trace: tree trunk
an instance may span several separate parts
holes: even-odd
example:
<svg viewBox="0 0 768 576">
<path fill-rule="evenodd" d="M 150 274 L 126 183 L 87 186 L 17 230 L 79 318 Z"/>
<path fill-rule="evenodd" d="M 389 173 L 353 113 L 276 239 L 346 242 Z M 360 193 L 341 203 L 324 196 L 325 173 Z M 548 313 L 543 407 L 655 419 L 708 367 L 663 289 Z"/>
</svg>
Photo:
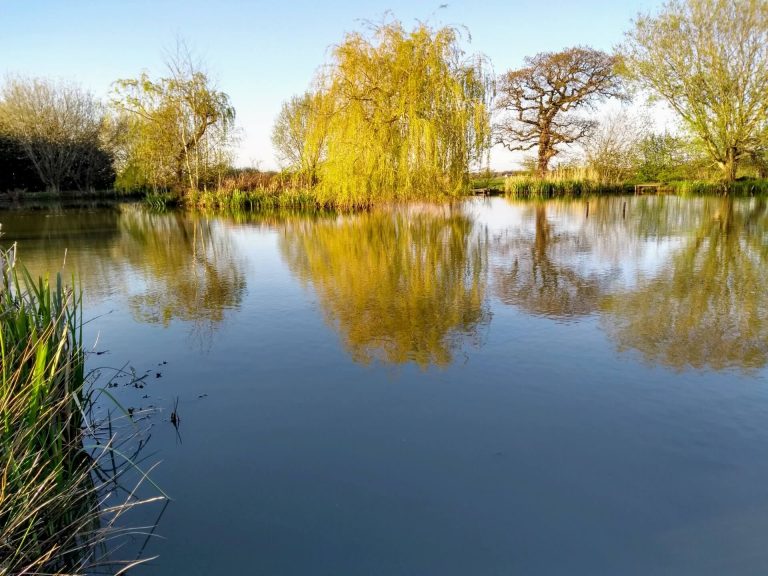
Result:
<svg viewBox="0 0 768 576">
<path fill-rule="evenodd" d="M 548 172 L 548 168 L 549 162 L 553 155 L 550 134 L 548 129 L 542 129 L 539 137 L 538 150 L 537 173 L 540 178 L 545 178 Z"/>
<path fill-rule="evenodd" d="M 733 183 L 736 179 L 738 164 L 736 149 L 732 147 L 728 149 L 725 160 L 721 165 L 724 172 L 724 178 L 727 184 Z"/>
<path fill-rule="evenodd" d="M 539 177 L 542 178 L 546 177 L 548 170 L 548 162 L 549 160 L 547 156 L 540 151 L 537 164 L 537 172 Z"/>
<path fill-rule="evenodd" d="M 549 146 L 548 142 L 544 141 L 540 141 L 539 146 L 538 152 L 537 169 L 538 176 L 541 178 L 545 178 L 548 172 L 548 167 L 549 161 L 551 156 L 549 152 Z"/>
</svg>

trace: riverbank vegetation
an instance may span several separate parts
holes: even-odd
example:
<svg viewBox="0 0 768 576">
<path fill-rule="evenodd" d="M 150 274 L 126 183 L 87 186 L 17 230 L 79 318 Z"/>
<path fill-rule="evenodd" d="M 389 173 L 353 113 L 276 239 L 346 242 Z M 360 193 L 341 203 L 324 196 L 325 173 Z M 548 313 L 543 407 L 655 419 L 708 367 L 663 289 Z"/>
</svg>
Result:
<svg viewBox="0 0 768 576">
<path fill-rule="evenodd" d="M 529 56 L 521 67 L 494 74 L 486 58 L 466 51 L 466 36 L 455 27 L 434 27 L 421 23 L 409 30 L 393 18 L 349 34 L 332 48 L 305 92 L 286 99 L 272 128 L 272 142 L 282 171 L 269 173 L 233 167 L 238 133 L 234 106 L 228 94 L 217 87 L 203 65 L 182 42 L 166 60 L 166 72 L 155 77 L 146 73 L 114 82 L 108 103 L 72 83 L 20 77 L 6 79 L 0 94 L 0 189 L 17 199 L 34 192 L 113 190 L 146 195 L 153 206 L 180 204 L 205 208 L 250 209 L 293 207 L 352 208 L 403 200 L 454 197 L 478 188 L 503 190 L 518 196 L 582 195 L 625 191 L 640 183 L 655 183 L 668 192 L 755 194 L 764 192 L 768 168 L 768 6 L 765 0 L 670 0 L 654 13 L 641 14 L 632 22 L 624 43 L 610 54 L 584 45 Z M 489 151 L 495 144 L 531 157 L 522 159 L 526 169 L 489 186 L 471 182 L 489 171 Z M 661 133 L 636 109 L 647 99 L 663 103 L 678 122 Z M 606 114 L 599 107 L 610 100 L 620 111 Z"/>
<path fill-rule="evenodd" d="M 119 455 L 123 446 L 114 435 L 104 434 L 91 414 L 98 391 L 92 387 L 85 369 L 80 298 L 77 292 L 64 286 L 60 276 L 52 287 L 43 279 L 35 281 L 15 263 L 15 250 L 0 253 L 0 463 L 0 574 L 66 574 L 83 573 L 98 568 L 117 572 L 135 563 L 114 562 L 105 541 L 126 534 L 118 521 L 125 512 L 140 502 L 130 493 L 126 500 L 117 496 L 119 478 L 132 464 Z"/>
</svg>

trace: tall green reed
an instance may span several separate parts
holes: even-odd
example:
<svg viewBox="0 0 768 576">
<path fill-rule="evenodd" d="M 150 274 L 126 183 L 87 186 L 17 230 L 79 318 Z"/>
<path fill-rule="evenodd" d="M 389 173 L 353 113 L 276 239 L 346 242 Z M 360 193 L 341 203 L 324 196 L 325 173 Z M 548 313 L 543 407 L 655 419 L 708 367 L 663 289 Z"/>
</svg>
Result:
<svg viewBox="0 0 768 576">
<path fill-rule="evenodd" d="M 97 390 L 90 385 L 86 374 L 82 329 L 82 299 L 79 291 L 64 285 L 60 274 L 52 286 L 46 278 L 33 279 L 27 271 L 16 263 L 16 247 L 0 253 L 0 449 L 0 574 L 83 574 L 98 568 L 114 574 L 121 573 L 136 562 L 119 563 L 111 560 L 107 540 L 126 532 L 118 522 L 124 512 L 141 502 L 133 491 L 113 505 L 117 476 L 124 472 L 124 459 L 119 469 L 114 465 L 115 439 L 109 436 L 99 444 L 92 442 L 97 424 L 91 416 Z"/>
<path fill-rule="evenodd" d="M 527 198 L 540 199 L 563 197 L 581 197 L 594 195 L 617 194 L 624 193 L 631 189 L 622 184 L 604 183 L 587 178 L 553 176 L 545 178 L 521 175 L 507 177 L 504 182 L 504 192 L 510 196 L 523 199 Z"/>
</svg>

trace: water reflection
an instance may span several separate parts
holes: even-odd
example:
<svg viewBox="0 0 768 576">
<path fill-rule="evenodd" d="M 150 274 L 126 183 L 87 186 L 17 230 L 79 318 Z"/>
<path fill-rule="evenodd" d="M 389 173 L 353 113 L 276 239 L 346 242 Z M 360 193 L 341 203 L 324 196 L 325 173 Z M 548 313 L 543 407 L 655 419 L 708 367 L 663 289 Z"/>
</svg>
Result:
<svg viewBox="0 0 768 576">
<path fill-rule="evenodd" d="M 123 210 L 119 222 L 121 240 L 115 245 L 113 259 L 130 265 L 134 270 L 142 272 L 143 282 L 128 297 L 129 307 L 137 320 L 167 326 L 174 320 L 190 323 L 195 334 L 206 342 L 217 324 L 223 320 L 225 311 L 240 306 L 246 285 L 242 262 L 234 250 L 226 234 L 215 228 L 215 221 L 182 213 L 157 214 L 138 208 Z"/>
<path fill-rule="evenodd" d="M 507 231 L 494 238 L 493 246 L 497 264 L 494 269 L 495 294 L 505 304 L 517 306 L 529 313 L 561 319 L 566 319 L 591 313 L 597 308 L 604 289 L 604 277 L 593 271 L 581 272 L 573 260 L 573 256 L 589 249 L 588 240 L 581 235 L 564 230 L 558 230 L 548 218 L 547 203 L 530 204 L 517 204 L 523 213 L 523 222 L 533 220 L 533 236 Z"/>
<path fill-rule="evenodd" d="M 490 320 L 486 297 L 487 244 L 484 233 L 478 231 L 470 219 L 452 207 L 414 206 L 407 210 L 379 211 L 350 217 L 290 223 L 284 230 L 280 245 L 284 258 L 295 275 L 305 284 L 312 284 L 328 321 L 340 332 L 344 345 L 355 361 L 367 363 L 375 359 L 396 364 L 412 361 L 425 368 L 432 364 L 442 366 L 448 365 L 465 342 L 477 342 L 479 328 Z"/>
<path fill-rule="evenodd" d="M 0 215 L 0 244 L 7 245 L 13 242 L 18 242 L 21 250 L 20 255 L 33 276 L 42 275 L 54 276 L 60 270 L 66 279 L 75 272 L 82 286 L 87 286 L 87 298 L 89 302 L 99 301 L 115 291 L 115 286 L 123 284 L 125 280 L 115 282 L 115 268 L 111 256 L 114 245 L 120 241 L 118 226 L 121 210 L 115 205 L 98 209 L 78 208 L 66 210 L 56 207 L 46 211 L 16 211 Z"/>
<path fill-rule="evenodd" d="M 527 314 L 574 324 L 591 316 L 621 351 L 635 349 L 649 362 L 674 368 L 755 370 L 768 364 L 768 218 L 766 200 L 688 199 L 669 197 L 623 197 L 564 202 L 469 202 L 462 207 L 416 205 L 347 216 L 277 212 L 211 218 L 185 213 L 154 214 L 134 205 L 70 211 L 4 213 L 0 218 L 8 241 L 20 241 L 21 254 L 34 273 L 59 271 L 67 252 L 67 273 L 76 271 L 89 303 L 111 296 L 122 300 L 136 321 L 167 326 L 180 321 L 205 349 L 229 310 L 242 307 L 247 281 L 259 283 L 259 277 L 246 277 L 245 257 L 235 245 L 233 227 L 244 236 L 278 234 L 280 255 L 295 276 L 314 289 L 328 323 L 339 332 L 342 343 L 355 361 L 447 366 L 466 345 L 477 343 L 490 321 L 492 305 L 512 306 Z"/>
<path fill-rule="evenodd" d="M 622 350 L 630 348 L 639 350 L 647 361 L 681 369 L 689 366 L 699 369 L 708 368 L 718 370 L 734 367 L 749 371 L 765 366 L 768 361 L 768 300 L 764 296 L 768 283 L 768 244 L 765 239 L 768 228 L 768 206 L 764 200 L 736 201 L 732 199 L 709 199 L 702 202 L 698 220 L 683 245 L 658 272 L 640 281 L 636 288 L 618 292 L 604 299 L 605 328 Z"/>
<path fill-rule="evenodd" d="M 755 370 L 768 364 L 768 300 L 764 297 L 768 279 L 768 209 L 765 199 L 739 200 L 724 198 L 687 199 L 663 197 L 642 198 L 603 198 L 585 202 L 509 203 L 521 222 L 494 233 L 492 265 L 494 292 L 500 301 L 535 315 L 572 322 L 588 314 L 600 315 L 603 328 L 620 350 L 637 349 L 647 361 L 680 370 L 687 367 L 716 370 L 731 368 Z"/>
</svg>

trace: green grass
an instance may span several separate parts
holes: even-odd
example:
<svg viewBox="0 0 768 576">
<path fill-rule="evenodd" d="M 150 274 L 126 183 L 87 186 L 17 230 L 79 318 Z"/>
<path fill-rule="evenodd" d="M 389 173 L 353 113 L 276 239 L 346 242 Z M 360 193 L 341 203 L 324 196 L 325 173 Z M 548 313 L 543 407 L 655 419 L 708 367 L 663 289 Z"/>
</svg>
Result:
<svg viewBox="0 0 768 576">
<path fill-rule="evenodd" d="M 632 187 L 624 184 L 602 184 L 589 179 L 569 178 L 561 178 L 543 179 L 530 176 L 510 176 L 505 179 L 504 186 L 504 192 L 509 196 L 524 199 L 528 198 L 539 199 L 562 197 L 569 197 L 573 198 L 597 195 L 622 194 L 632 190 Z"/>
<path fill-rule="evenodd" d="M 157 193 L 153 192 L 146 195 L 143 200 L 146 206 L 152 210 L 161 212 L 179 205 L 179 198 L 175 195 L 167 192 Z"/>
<path fill-rule="evenodd" d="M 535 199 L 558 198 L 562 197 L 574 198 L 598 195 L 633 194 L 635 182 L 630 182 L 611 184 L 603 184 L 591 178 L 573 178 L 554 176 L 542 179 L 534 176 L 510 176 L 505 179 L 504 190 L 508 196 L 524 199 L 528 198 Z M 661 191 L 683 196 L 708 196 L 729 194 L 735 196 L 749 196 L 768 195 L 768 180 L 752 179 L 742 179 L 727 185 L 721 181 L 674 181 L 661 183 Z"/>
<path fill-rule="evenodd" d="M 485 177 L 480 176 L 476 177 L 473 177 L 471 181 L 471 190 L 495 190 L 504 191 L 505 176 L 491 176 Z"/>
<path fill-rule="evenodd" d="M 324 196 L 315 188 L 304 186 L 290 187 L 290 181 L 274 181 L 272 187 L 249 189 L 229 188 L 189 192 L 181 197 L 168 193 L 147 194 L 145 204 L 153 210 L 160 211 L 177 206 L 214 212 L 238 213 L 252 211 L 296 210 L 300 211 L 325 210 L 338 211 L 368 209 L 374 204 L 370 199 L 344 201 Z M 587 170 L 562 169 L 554 171 L 545 179 L 530 175 L 474 177 L 471 181 L 471 189 L 489 191 L 499 190 L 511 197 L 523 199 L 571 198 L 634 193 L 635 182 L 603 183 Z M 715 181 L 674 181 L 663 184 L 662 192 L 683 195 L 717 195 L 727 193 L 723 183 Z M 744 179 L 731 184 L 730 193 L 737 196 L 768 195 L 768 180 Z M 429 197 L 422 200 L 437 201 L 453 198 L 448 195 L 438 197 Z"/>
<path fill-rule="evenodd" d="M 99 390 L 89 385 L 82 342 L 82 308 L 80 293 L 65 286 L 59 274 L 53 286 L 45 279 L 34 279 L 15 262 L 15 249 L 0 252 L 0 479 L 0 574 L 65 574 L 83 573 L 106 562 L 109 555 L 105 541 L 121 531 L 117 526 L 122 513 L 138 503 L 133 496 L 115 505 L 107 505 L 107 495 L 116 485 L 118 471 L 111 460 L 117 450 L 113 438 L 108 437 L 106 444 L 86 446 L 96 426 L 91 416 L 91 409 Z M 120 568 L 110 562 L 100 568 L 111 565 L 115 574 Z M 110 461 L 111 472 L 102 464 Z"/>
<path fill-rule="evenodd" d="M 742 179 L 734 182 L 727 186 L 724 182 L 710 181 L 675 181 L 668 183 L 668 187 L 676 194 L 683 196 L 700 196 L 721 195 L 728 194 L 739 197 L 768 195 L 768 180 L 762 179 Z"/>
<path fill-rule="evenodd" d="M 305 189 L 259 190 L 245 191 L 236 190 L 220 190 L 199 192 L 190 194 L 185 197 L 184 202 L 188 207 L 203 209 L 227 211 L 262 210 L 323 208 L 311 190 Z"/>
</svg>

